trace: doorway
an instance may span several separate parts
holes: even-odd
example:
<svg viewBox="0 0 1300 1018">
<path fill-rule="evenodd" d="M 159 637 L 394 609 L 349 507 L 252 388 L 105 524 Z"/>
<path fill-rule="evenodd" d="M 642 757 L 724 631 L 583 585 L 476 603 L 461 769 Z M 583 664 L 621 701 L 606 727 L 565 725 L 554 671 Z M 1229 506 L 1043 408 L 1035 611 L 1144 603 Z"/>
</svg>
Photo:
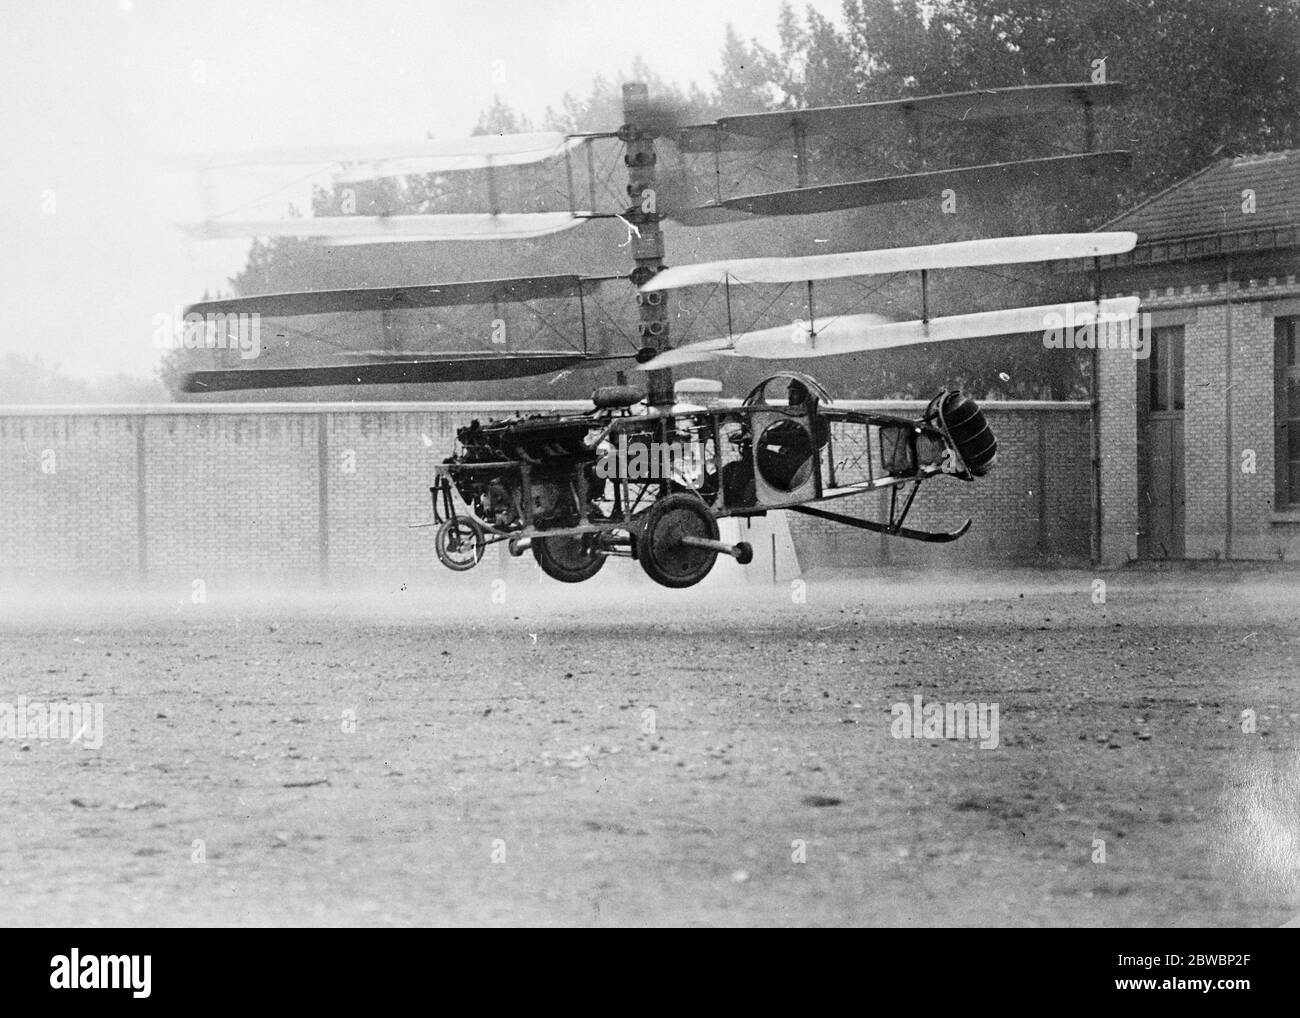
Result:
<svg viewBox="0 0 1300 1018">
<path fill-rule="evenodd" d="M 1184 328 L 1180 325 L 1152 329 L 1150 356 L 1139 363 L 1138 380 L 1139 460 L 1139 556 L 1145 559 L 1182 559 L 1185 553 L 1184 420 Z"/>
</svg>

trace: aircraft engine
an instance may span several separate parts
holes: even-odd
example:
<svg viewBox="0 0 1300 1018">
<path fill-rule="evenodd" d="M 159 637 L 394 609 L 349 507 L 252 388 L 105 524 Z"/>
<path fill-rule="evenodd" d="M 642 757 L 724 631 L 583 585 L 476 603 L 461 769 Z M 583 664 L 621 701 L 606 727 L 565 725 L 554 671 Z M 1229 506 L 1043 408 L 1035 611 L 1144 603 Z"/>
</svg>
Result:
<svg viewBox="0 0 1300 1018">
<path fill-rule="evenodd" d="M 969 474 L 975 477 L 983 477 L 995 463 L 998 445 L 996 438 L 983 412 L 975 401 L 959 392 L 945 390 L 934 398 L 927 409 L 926 419 L 934 422 L 947 437 L 962 460 Z"/>
</svg>

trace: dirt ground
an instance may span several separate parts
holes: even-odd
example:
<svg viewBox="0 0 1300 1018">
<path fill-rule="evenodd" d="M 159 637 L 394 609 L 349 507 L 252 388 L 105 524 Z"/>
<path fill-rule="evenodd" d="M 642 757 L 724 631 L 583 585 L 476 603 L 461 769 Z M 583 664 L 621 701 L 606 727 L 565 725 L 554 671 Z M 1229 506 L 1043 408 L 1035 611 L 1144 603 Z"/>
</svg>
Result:
<svg viewBox="0 0 1300 1018">
<path fill-rule="evenodd" d="M 15 925 L 880 925 L 1278 926 L 1300 913 L 1300 739 L 1300 573 L 1219 571 L 914 573 L 901 571 L 677 592 L 602 576 L 583 586 L 462 579 L 451 585 L 291 594 L 210 589 L 197 604 L 188 585 L 145 592 L 0 592 L 0 699 L 103 704 L 102 745 L 17 734 L 0 740 L 0 922 Z M 922 701 L 997 704 L 997 748 L 970 739 L 898 738 L 892 705 Z"/>
</svg>

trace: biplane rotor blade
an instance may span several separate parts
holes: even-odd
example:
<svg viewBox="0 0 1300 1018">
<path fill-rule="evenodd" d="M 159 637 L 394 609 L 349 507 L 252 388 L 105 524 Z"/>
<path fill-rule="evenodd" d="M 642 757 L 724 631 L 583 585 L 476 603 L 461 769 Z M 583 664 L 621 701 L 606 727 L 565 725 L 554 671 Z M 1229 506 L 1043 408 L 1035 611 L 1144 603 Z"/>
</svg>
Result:
<svg viewBox="0 0 1300 1018">
<path fill-rule="evenodd" d="M 326 351 L 326 356 L 333 356 L 341 358 L 363 358 L 371 362 L 390 361 L 435 360 L 447 356 L 448 350 L 417 350 L 411 349 L 393 350 L 366 349 L 362 350 L 350 350 Z"/>
<path fill-rule="evenodd" d="M 656 370 L 694 363 L 713 361 L 726 357 L 740 356 L 736 344 L 741 337 L 720 337 L 689 343 L 657 355 L 652 359 L 639 365 L 637 370 Z M 894 320 L 874 313 L 852 316 L 858 328 L 874 325 L 891 324 Z M 787 335 L 793 335 L 795 329 L 807 329 L 806 323 L 799 322 L 784 330 Z M 817 320 L 819 328 L 825 328 L 829 323 L 843 319 L 826 318 Z M 763 334 L 783 330 L 779 329 L 763 330 Z"/>
<path fill-rule="evenodd" d="M 583 277 L 570 274 L 409 286 L 353 288 L 257 295 L 203 301 L 185 308 L 185 314 L 219 314 L 256 313 L 269 317 L 375 311 L 386 311 L 503 302 L 520 302 L 546 298 L 571 297 L 578 294 Z"/>
<path fill-rule="evenodd" d="M 1033 182 L 1046 172 L 1065 167 L 1093 174 L 1128 168 L 1131 162 L 1131 152 L 1115 150 L 1095 153 L 1081 153 L 902 175 L 868 180 L 806 187 L 737 197 L 671 214 L 672 218 L 687 226 L 707 226 L 719 221 L 733 221 L 717 214 L 719 209 L 749 215 L 793 215 L 832 212 L 921 198 L 938 198 L 942 190 L 993 185 L 1005 188 Z"/>
<path fill-rule="evenodd" d="M 421 357 L 377 363 L 256 369 L 220 369 L 193 371 L 183 377 L 182 392 L 195 393 L 326 386 L 406 384 L 496 380 L 548 374 L 580 366 L 586 363 L 625 357 L 591 357 L 575 352 L 535 352 L 517 354 L 482 356 L 451 354 L 444 357 Z"/>
<path fill-rule="evenodd" d="M 238 221 L 218 219 L 180 226 L 185 233 L 201 239 L 256 237 L 303 237 L 323 239 L 335 246 L 375 243 L 527 239 L 545 236 L 574 228 L 585 222 L 584 213 L 552 212 L 548 213 L 480 213 L 372 216 L 313 217 Z"/>
<path fill-rule="evenodd" d="M 733 348 L 733 341 L 729 338 L 722 337 L 693 342 L 658 354 L 650 359 L 638 364 L 635 370 L 659 370 L 680 365 L 713 361 L 730 353 Z"/>
<path fill-rule="evenodd" d="M 791 140 L 797 130 L 807 135 L 847 134 L 854 137 L 873 122 L 913 115 L 928 115 L 936 119 L 963 122 L 1049 113 L 1073 107 L 1082 108 L 1113 103 L 1123 99 L 1127 90 L 1122 83 L 1071 83 L 1009 87 L 845 105 L 722 117 L 716 123 L 686 126 L 673 137 L 682 152 L 744 151 Z"/>
<path fill-rule="evenodd" d="M 770 148 L 773 143 L 764 138 L 729 133 L 719 124 L 692 125 L 679 130 L 669 138 L 682 154 L 711 154 L 717 152 L 759 152 Z"/>
<path fill-rule="evenodd" d="M 810 334 L 805 323 L 797 323 L 801 328 L 783 326 L 746 333 L 723 345 L 690 344 L 668 352 L 637 366 L 637 370 L 656 370 L 674 365 L 733 357 L 764 359 L 796 359 L 868 352 L 905 346 L 976 338 L 1044 332 L 1073 323 L 1082 326 L 1092 322 L 1100 330 L 1112 325 L 1128 329 L 1141 301 L 1136 296 L 984 312 L 903 322 L 882 322 L 877 315 L 850 315 L 816 319 L 815 331 Z M 719 344 L 716 339 L 705 344 Z"/>
<path fill-rule="evenodd" d="M 726 282 L 734 284 L 759 284 L 797 282 L 921 270 L 959 268 L 1096 257 L 1132 251 L 1137 241 L 1136 232 L 1054 234 L 992 238 L 936 244 L 808 256 L 735 259 L 675 266 L 661 271 L 639 289 L 643 291 L 664 290 Z"/>
<path fill-rule="evenodd" d="M 453 139 L 409 140 L 371 144 L 268 149 L 233 152 L 222 151 L 178 160 L 180 164 L 192 169 L 213 170 L 244 166 L 286 166 L 335 165 L 349 167 L 342 173 L 341 180 L 361 180 L 406 173 L 446 172 L 534 163 L 561 156 L 584 141 L 558 132 L 535 132 L 510 135 L 479 135 Z"/>
<path fill-rule="evenodd" d="M 339 183 L 355 183 L 395 176 L 439 173 L 529 165 L 562 158 L 589 140 L 581 137 L 570 138 L 553 132 L 523 135 L 479 136 L 452 142 L 430 142 L 431 150 L 427 155 L 413 154 L 370 159 L 351 164 L 333 175 Z"/>
<path fill-rule="evenodd" d="M 688 208 L 672 209 L 665 214 L 665 218 L 689 228 L 696 228 L 754 221 L 754 216 L 746 212 L 718 205 L 708 205 Z"/>
</svg>

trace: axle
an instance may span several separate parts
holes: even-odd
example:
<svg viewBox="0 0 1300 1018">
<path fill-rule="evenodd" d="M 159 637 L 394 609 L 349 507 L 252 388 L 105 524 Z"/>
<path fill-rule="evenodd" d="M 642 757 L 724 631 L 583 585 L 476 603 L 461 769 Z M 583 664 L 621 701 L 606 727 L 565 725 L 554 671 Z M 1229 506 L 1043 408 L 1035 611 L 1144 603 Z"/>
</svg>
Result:
<svg viewBox="0 0 1300 1018">
<path fill-rule="evenodd" d="M 679 539 L 682 544 L 713 550 L 719 553 L 731 556 L 741 565 L 748 565 L 753 560 L 753 551 L 751 545 L 743 541 L 733 545 L 717 540 L 693 536 L 684 536 Z"/>
</svg>

